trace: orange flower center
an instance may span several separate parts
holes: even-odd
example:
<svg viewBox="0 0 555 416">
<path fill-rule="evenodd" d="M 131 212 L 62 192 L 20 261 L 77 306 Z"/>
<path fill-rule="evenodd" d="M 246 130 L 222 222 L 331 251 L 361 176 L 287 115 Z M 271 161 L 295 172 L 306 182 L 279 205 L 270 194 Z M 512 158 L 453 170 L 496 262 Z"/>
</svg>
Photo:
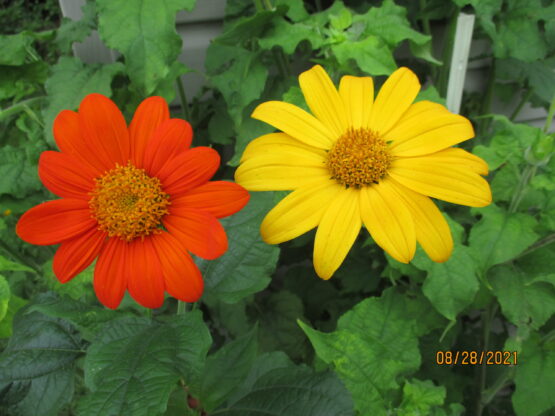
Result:
<svg viewBox="0 0 555 416">
<path fill-rule="evenodd" d="M 148 176 L 144 170 L 137 168 L 128 162 L 127 166 L 116 165 L 116 167 L 95 180 L 95 185 L 89 205 L 91 210 L 92 216 L 99 223 L 99 230 L 107 232 L 109 237 L 117 236 L 123 240 L 129 242 L 138 237 L 144 238 L 150 234 L 160 232 L 161 218 L 168 213 L 169 195 L 163 192 L 160 179 Z"/>
<path fill-rule="evenodd" d="M 378 183 L 386 174 L 391 162 L 391 156 L 388 151 L 388 145 L 377 133 L 369 129 L 363 128 L 355 129 L 349 128 L 335 143 L 329 152 L 326 164 L 331 174 L 332 178 L 347 187 L 358 187 L 370 185 L 374 183 Z"/>
</svg>

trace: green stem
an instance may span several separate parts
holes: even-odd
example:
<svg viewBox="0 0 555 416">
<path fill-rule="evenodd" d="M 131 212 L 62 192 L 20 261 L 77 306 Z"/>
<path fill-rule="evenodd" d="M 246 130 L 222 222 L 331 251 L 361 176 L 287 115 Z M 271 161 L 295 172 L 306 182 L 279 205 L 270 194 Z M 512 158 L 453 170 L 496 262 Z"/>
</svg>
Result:
<svg viewBox="0 0 555 416">
<path fill-rule="evenodd" d="M 495 82 L 495 58 L 491 63 L 490 71 L 488 77 L 486 94 L 481 110 L 481 115 L 486 115 L 491 113 L 491 107 L 493 96 L 493 90 Z M 491 118 L 487 117 L 482 119 L 481 120 L 478 127 L 478 136 L 483 136 L 487 131 L 491 123 Z"/>
<path fill-rule="evenodd" d="M 177 85 L 178 87 L 178 91 L 180 98 L 183 114 L 185 120 L 189 122 L 191 122 L 187 99 L 186 96 L 182 80 L 180 75 L 176 80 Z"/>
<path fill-rule="evenodd" d="M 426 0 L 419 0 L 419 4 L 420 12 L 422 15 L 422 25 L 424 33 L 428 35 L 431 35 L 431 29 L 429 20 L 426 16 L 424 12 L 424 11 L 426 7 Z"/>
<path fill-rule="evenodd" d="M 186 302 L 180 301 L 178 301 L 177 314 L 178 315 L 182 315 L 186 313 L 186 306 L 187 306 Z"/>
<path fill-rule="evenodd" d="M 36 273 L 39 274 L 41 273 L 41 269 L 35 262 L 29 263 L 30 259 L 25 259 L 21 256 L 9 246 L 4 243 L 5 242 L 0 241 L 0 249 L 4 250 L 7 253 L 19 263 L 23 265 L 27 266 L 35 270 Z"/>
<path fill-rule="evenodd" d="M 285 79 L 289 77 L 290 71 L 289 64 L 285 55 L 281 48 L 277 49 L 274 48 L 272 52 L 275 62 L 281 77 Z M 257 12 L 268 11 L 275 10 L 270 0 L 254 0 L 254 2 Z"/>
<path fill-rule="evenodd" d="M 527 186 L 536 173 L 537 166 L 533 165 L 529 165 L 525 167 L 525 168 L 521 176 L 519 183 L 509 206 L 509 212 L 512 213 L 516 212 L 520 203 L 526 192 Z"/>
<path fill-rule="evenodd" d="M 253 0 L 255 7 L 257 12 L 260 12 L 264 10 L 264 7 L 262 3 L 262 0 Z"/>
<path fill-rule="evenodd" d="M 490 303 L 482 315 L 483 331 L 483 340 L 482 351 L 488 351 L 490 334 L 491 328 L 491 324 L 496 312 L 497 308 L 497 303 Z M 478 384 L 479 388 L 479 392 L 478 399 L 476 405 L 476 415 L 481 416 L 485 407 L 483 398 L 485 394 L 486 378 L 486 372 L 487 366 L 485 362 L 480 366 L 478 376 L 479 380 Z"/>
<path fill-rule="evenodd" d="M 486 389 L 483 393 L 482 399 L 482 403 L 483 409 L 491 402 L 498 392 L 511 383 L 514 377 L 516 369 L 516 366 L 512 366 L 507 368 L 490 388 Z"/>
<path fill-rule="evenodd" d="M 524 251 L 519 255 L 512 260 L 515 260 L 525 256 L 541 248 L 554 242 L 555 242 L 555 233 L 553 233 L 539 240 Z"/>
<path fill-rule="evenodd" d="M 450 64 L 451 59 L 454 45 L 457 22 L 458 17 L 458 13 L 452 17 L 448 25 L 447 31 L 448 31 L 446 38 L 447 38 L 446 43 L 443 48 L 442 56 L 442 60 L 443 64 L 440 70 L 439 75 L 437 81 L 437 87 L 439 92 L 442 97 L 446 97 Z"/>
<path fill-rule="evenodd" d="M 554 115 L 555 115 L 555 96 L 554 96 L 550 105 L 549 111 L 546 120 L 545 124 L 543 128 L 543 132 L 547 134 L 552 123 Z"/>
<path fill-rule="evenodd" d="M 34 97 L 17 103 L 7 108 L 0 111 L 0 120 L 22 111 L 26 111 L 29 107 L 29 106 L 38 102 L 42 101 L 45 97 L 41 96 L 39 97 Z"/>
<path fill-rule="evenodd" d="M 522 97 L 519 103 L 509 118 L 512 122 L 516 118 L 525 104 L 529 99 L 533 92 L 531 88 L 528 88 L 526 92 Z"/>
</svg>

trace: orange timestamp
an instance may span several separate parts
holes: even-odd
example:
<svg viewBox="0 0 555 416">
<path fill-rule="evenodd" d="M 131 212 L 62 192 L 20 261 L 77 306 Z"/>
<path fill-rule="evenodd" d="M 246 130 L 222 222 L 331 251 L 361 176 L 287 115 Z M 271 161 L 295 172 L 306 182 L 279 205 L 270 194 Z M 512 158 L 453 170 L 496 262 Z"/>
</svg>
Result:
<svg viewBox="0 0 555 416">
<path fill-rule="evenodd" d="M 436 351 L 436 364 L 441 365 L 517 365 L 517 351 L 502 351 L 498 350 L 492 351 Z"/>
</svg>

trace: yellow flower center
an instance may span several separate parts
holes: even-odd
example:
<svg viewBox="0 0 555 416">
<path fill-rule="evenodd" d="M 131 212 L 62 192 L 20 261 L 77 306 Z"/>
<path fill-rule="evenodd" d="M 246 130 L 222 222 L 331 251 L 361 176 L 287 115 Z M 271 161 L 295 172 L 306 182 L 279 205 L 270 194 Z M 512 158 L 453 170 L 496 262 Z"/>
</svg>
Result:
<svg viewBox="0 0 555 416">
<path fill-rule="evenodd" d="M 388 151 L 388 145 L 377 133 L 369 129 L 364 128 L 354 129 L 350 128 L 337 140 L 329 152 L 326 164 L 331 174 L 332 178 L 347 187 L 360 187 L 378 183 L 386 174 L 391 161 L 391 156 Z"/>
<path fill-rule="evenodd" d="M 144 170 L 135 167 L 130 162 L 125 166 L 116 165 L 116 167 L 95 180 L 96 184 L 89 204 L 93 218 L 99 223 L 99 230 L 107 232 L 109 237 L 117 236 L 123 240 L 129 242 L 138 237 L 143 238 L 149 234 L 161 232 L 160 227 L 162 217 L 168 213 L 169 195 L 163 192 L 161 184 L 158 178 L 148 176 Z"/>
</svg>

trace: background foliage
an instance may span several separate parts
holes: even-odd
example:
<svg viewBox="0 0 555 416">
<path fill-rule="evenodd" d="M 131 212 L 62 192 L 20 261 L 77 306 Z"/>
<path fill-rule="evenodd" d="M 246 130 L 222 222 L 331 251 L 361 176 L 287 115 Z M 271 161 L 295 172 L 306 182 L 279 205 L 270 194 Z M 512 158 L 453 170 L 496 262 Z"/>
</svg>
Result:
<svg viewBox="0 0 555 416">
<path fill-rule="evenodd" d="M 174 101 L 177 77 L 190 70 L 177 60 L 182 42 L 175 29 L 175 11 L 194 9 L 195 0 L 136 0 L 124 2 L 100 0 L 86 2 L 82 21 L 61 20 L 56 1 L 39 2 L 33 7 L 24 7 L 22 1 L 1 2 L 0 75 L 0 352 L 0 413 L 10 415 L 182 415 L 259 416 L 388 415 L 411 416 L 503 415 L 536 416 L 555 413 L 555 272 L 555 165 L 553 135 L 548 132 L 555 109 L 555 3 L 541 0 L 363 1 L 229 0 L 222 33 L 209 45 L 205 65 L 206 87 L 187 103 L 183 94 L 174 116 L 188 118 L 193 125 L 196 145 L 212 145 L 225 159 L 216 177 L 229 180 L 247 143 L 272 128 L 248 117 L 259 102 L 279 98 L 304 107 L 296 76 L 316 62 L 323 64 L 336 81 L 344 74 L 375 76 L 378 85 L 400 64 L 412 67 L 426 86 L 420 97 L 442 102 L 445 95 L 455 19 L 461 8 L 478 16 L 475 37 L 487 45 L 482 56 L 491 68 L 483 93 L 464 96 L 462 113 L 473 120 L 478 137 L 462 145 L 489 163 L 494 204 L 478 210 L 440 203 L 453 232 L 456 247 L 450 261 L 434 264 L 419 250 L 411 265 L 398 264 L 362 233 L 337 275 L 327 283 L 316 278 L 311 263 L 313 232 L 278 247 L 264 244 L 259 235 L 259 222 L 284 193 L 255 193 L 245 211 L 223 221 L 231 243 L 228 253 L 213 262 L 198 261 L 206 283 L 206 293 L 198 304 L 178 316 L 175 300 L 168 298 L 163 307 L 150 313 L 126 298 L 117 312 L 100 307 L 91 288 L 91 268 L 62 287 L 50 271 L 53 248 L 29 246 L 18 239 L 13 230 L 18 217 L 30 207 L 51 197 L 37 178 L 37 160 L 42 151 L 55 148 L 50 126 L 61 109 L 74 109 L 87 93 L 98 92 L 112 97 L 129 117 L 142 98 L 156 94 Z M 437 351 L 517 350 L 517 365 L 436 365 Z M 82 39 L 96 29 L 105 44 L 120 53 L 116 63 L 88 65 L 71 55 L 71 43 Z M 550 110 L 544 129 L 513 122 L 525 102 Z M 492 101 L 518 101 L 510 116 L 492 114 Z"/>
</svg>

